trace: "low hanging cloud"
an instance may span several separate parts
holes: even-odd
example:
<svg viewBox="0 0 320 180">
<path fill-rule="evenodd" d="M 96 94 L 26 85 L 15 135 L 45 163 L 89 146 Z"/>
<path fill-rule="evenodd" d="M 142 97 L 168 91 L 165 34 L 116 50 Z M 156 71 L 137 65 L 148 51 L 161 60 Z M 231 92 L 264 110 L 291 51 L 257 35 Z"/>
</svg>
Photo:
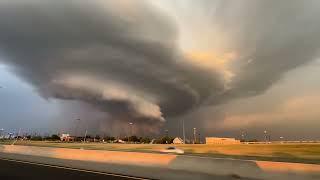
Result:
<svg viewBox="0 0 320 180">
<path fill-rule="evenodd" d="M 158 126 L 169 118 L 179 116 L 203 106 L 214 106 L 234 99 L 257 95 L 266 91 L 287 72 L 317 58 L 319 54 L 320 41 L 319 32 L 320 3 L 316 0 L 300 1 L 296 0 L 284 1 L 213 1 L 180 1 L 173 4 L 165 1 L 159 3 L 143 1 L 106 1 L 100 0 L 84 1 L 29 0 L 23 1 L 1 0 L 0 5 L 0 48 L 1 62 L 10 66 L 13 72 L 33 86 L 44 97 L 85 102 L 100 111 L 108 113 L 108 117 L 120 123 L 131 121 L 149 126 Z"/>
</svg>

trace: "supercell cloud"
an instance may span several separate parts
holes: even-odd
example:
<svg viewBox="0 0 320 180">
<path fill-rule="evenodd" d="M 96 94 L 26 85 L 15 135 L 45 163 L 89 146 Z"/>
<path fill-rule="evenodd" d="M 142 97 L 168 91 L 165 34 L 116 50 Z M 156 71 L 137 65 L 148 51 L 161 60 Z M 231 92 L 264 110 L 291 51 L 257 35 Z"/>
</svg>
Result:
<svg viewBox="0 0 320 180">
<path fill-rule="evenodd" d="M 319 54 L 320 40 L 320 24 L 317 19 L 320 15 L 320 3 L 316 1 L 237 1 L 162 1 L 158 2 L 142 1 L 112 1 L 94 0 L 90 1 L 80 0 L 69 1 L 51 0 L 0 0 L 0 48 L 1 62 L 9 66 L 13 73 L 33 86 L 42 97 L 84 102 L 99 111 L 108 113 L 108 118 L 120 123 L 131 121 L 146 126 L 154 127 L 166 122 L 168 118 L 181 116 L 205 106 L 217 106 L 237 98 L 242 98 L 261 94 L 267 90 L 287 72 L 317 58 Z"/>
<path fill-rule="evenodd" d="M 212 90 L 216 89 L 221 91 L 221 82 L 214 72 L 208 72 L 193 67 L 184 60 L 176 46 L 177 41 L 176 28 L 172 21 L 151 6 L 141 1 L 134 2 L 130 1 L 45 1 L 30 0 L 26 1 L 1 1 L 0 10 L 0 40 L 0 49 L 5 63 L 11 66 L 16 74 L 34 86 L 43 97 L 83 101 L 109 114 L 118 120 L 141 122 L 153 124 L 165 121 L 165 116 L 180 114 L 201 103 L 201 101 L 210 95 Z M 208 83 L 203 83 L 204 79 Z"/>
</svg>

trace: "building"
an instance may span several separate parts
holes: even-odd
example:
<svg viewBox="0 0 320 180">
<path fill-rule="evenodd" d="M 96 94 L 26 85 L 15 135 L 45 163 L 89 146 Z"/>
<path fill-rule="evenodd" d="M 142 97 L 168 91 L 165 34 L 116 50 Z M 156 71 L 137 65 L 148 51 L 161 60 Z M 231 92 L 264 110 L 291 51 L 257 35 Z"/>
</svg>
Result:
<svg viewBox="0 0 320 180">
<path fill-rule="evenodd" d="M 66 141 L 66 142 L 70 141 L 74 141 L 75 139 L 75 137 L 72 137 L 68 134 L 61 134 L 60 139 L 62 141 Z"/>
<path fill-rule="evenodd" d="M 236 140 L 235 138 L 228 138 L 212 137 L 206 137 L 206 144 L 240 144 L 240 140 Z"/>
<path fill-rule="evenodd" d="M 122 144 L 126 142 L 120 139 L 118 139 L 113 142 L 115 143 L 122 143 Z"/>
<path fill-rule="evenodd" d="M 184 144 L 183 140 L 179 137 L 177 137 L 173 140 L 173 144 Z"/>
</svg>

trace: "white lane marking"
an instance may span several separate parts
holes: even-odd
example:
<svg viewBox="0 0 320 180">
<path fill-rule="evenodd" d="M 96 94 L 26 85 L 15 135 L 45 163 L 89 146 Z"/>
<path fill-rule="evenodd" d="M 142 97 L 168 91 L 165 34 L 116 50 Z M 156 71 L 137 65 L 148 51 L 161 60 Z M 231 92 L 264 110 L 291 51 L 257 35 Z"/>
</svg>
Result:
<svg viewBox="0 0 320 180">
<path fill-rule="evenodd" d="M 127 178 L 131 179 L 140 180 L 150 180 L 145 178 L 135 177 L 129 176 L 116 174 L 110 173 L 101 172 L 88 170 L 72 168 L 68 167 L 64 167 L 60 166 L 52 165 L 38 163 L 25 161 L 16 160 L 3 158 L 0 158 L 0 160 L 14 162 L 22 163 L 27 164 L 42 166 L 47 167 L 61 169 L 76 171 L 90 173 L 104 175 L 119 177 Z"/>
</svg>

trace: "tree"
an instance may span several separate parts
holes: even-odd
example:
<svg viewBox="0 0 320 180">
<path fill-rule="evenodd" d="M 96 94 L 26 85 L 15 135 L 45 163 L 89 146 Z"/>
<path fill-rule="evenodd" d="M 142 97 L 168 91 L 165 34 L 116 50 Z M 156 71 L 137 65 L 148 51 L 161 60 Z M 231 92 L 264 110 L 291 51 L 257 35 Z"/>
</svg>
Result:
<svg viewBox="0 0 320 180">
<path fill-rule="evenodd" d="M 107 136 L 103 138 L 105 139 L 103 140 L 108 141 L 115 141 L 116 138 L 111 136 Z"/>
<path fill-rule="evenodd" d="M 147 144 L 151 142 L 150 138 L 146 137 L 140 137 L 140 143 L 142 143 Z"/>
<path fill-rule="evenodd" d="M 51 140 L 56 141 L 56 140 L 60 140 L 60 137 L 58 135 L 54 134 L 51 136 Z"/>
<path fill-rule="evenodd" d="M 31 140 L 36 141 L 42 141 L 42 137 L 40 136 L 33 136 L 32 135 Z"/>
<path fill-rule="evenodd" d="M 159 139 L 156 139 L 155 142 L 157 144 L 172 144 L 174 139 L 174 138 L 167 136 L 165 136 Z"/>
<path fill-rule="evenodd" d="M 128 141 L 128 137 L 123 137 L 125 138 L 121 138 L 122 141 Z"/>
<path fill-rule="evenodd" d="M 137 136 L 131 136 L 130 138 L 129 136 L 129 141 L 132 142 L 139 142 L 139 140 Z"/>
</svg>

